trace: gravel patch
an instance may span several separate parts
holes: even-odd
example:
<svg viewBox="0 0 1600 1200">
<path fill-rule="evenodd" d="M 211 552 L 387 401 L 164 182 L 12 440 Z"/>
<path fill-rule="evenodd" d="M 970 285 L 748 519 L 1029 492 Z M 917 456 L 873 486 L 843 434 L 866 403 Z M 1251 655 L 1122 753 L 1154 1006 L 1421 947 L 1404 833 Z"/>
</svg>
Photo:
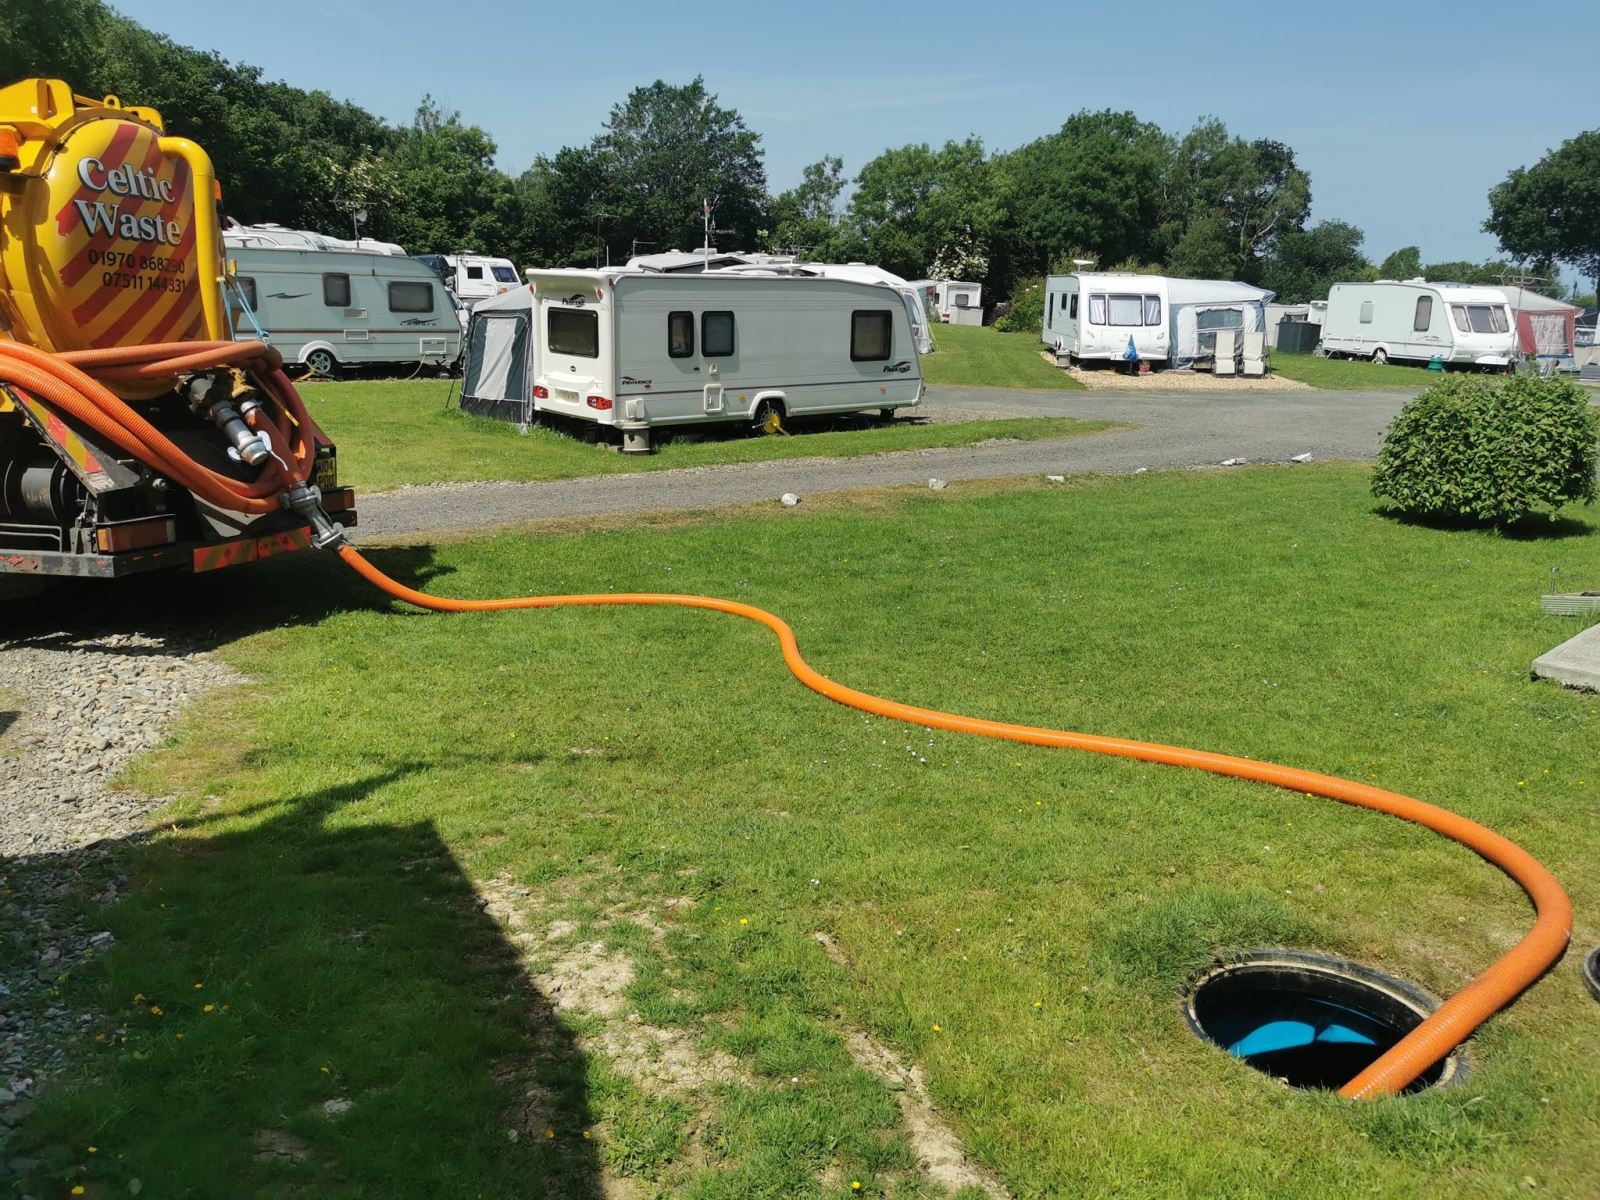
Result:
<svg viewBox="0 0 1600 1200">
<path fill-rule="evenodd" d="M 115 1038 L 123 1034 L 97 1013 L 73 1010 L 62 1001 L 61 985 L 73 970 L 115 943 L 111 932 L 86 923 L 84 912 L 115 903 L 126 887 L 108 851 L 139 836 L 145 814 L 162 801 L 115 787 L 116 776 L 134 757 L 160 744 L 184 706 L 206 690 L 236 681 L 236 673 L 184 638 L 146 633 L 81 632 L 34 633 L 0 645 L 0 975 L 0 1177 L 21 1175 L 29 1164 L 6 1159 L 10 1132 L 28 1112 L 36 1088 L 65 1064 L 68 1045 L 88 1037 Z"/>
<path fill-rule="evenodd" d="M 1248 393 L 1259 392 L 1309 391 L 1316 390 L 1304 382 L 1277 375 L 1219 377 L 1207 372 L 1180 370 L 1167 370 L 1131 375 L 1112 369 L 1089 369 L 1078 368 L 1062 368 L 1067 376 L 1095 391 Z"/>
<path fill-rule="evenodd" d="M 0 783 L 0 856 L 28 855 L 77 849 L 102 839 L 125 836 L 138 828 L 140 818 L 160 801 L 114 787 L 113 780 L 132 759 L 162 743 L 176 714 L 195 696 L 238 679 L 232 670 L 180 638 L 142 633 L 59 633 L 0 643 L 0 687 L 10 698 L 0 709 L 17 715 L 0 736 L 0 754 L 5 776 Z"/>
</svg>

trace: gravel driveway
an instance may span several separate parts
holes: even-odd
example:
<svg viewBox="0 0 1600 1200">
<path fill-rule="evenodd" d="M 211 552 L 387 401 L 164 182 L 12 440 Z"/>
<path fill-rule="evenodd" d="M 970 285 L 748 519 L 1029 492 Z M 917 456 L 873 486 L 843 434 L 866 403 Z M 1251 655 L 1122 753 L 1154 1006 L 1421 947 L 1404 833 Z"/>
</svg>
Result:
<svg viewBox="0 0 1600 1200">
<path fill-rule="evenodd" d="M 1137 427 L 1063 440 L 1027 442 L 999 441 L 970 447 L 902 452 L 855 458 L 825 458 L 686 469 L 539 483 L 484 483 L 416 486 L 360 498 L 361 540 L 374 541 L 405 535 L 472 530 L 536 519 L 651 511 L 696 510 L 773 498 L 790 491 L 803 496 L 858 488 L 923 483 L 931 477 L 964 480 L 1050 474 L 1116 473 L 1213 465 L 1233 457 L 1251 462 L 1280 462 L 1309 451 L 1316 459 L 1374 458 L 1388 423 L 1411 393 L 1295 390 L 1240 393 L 1098 393 L 972 388 L 929 388 L 923 415 L 936 422 L 1015 417 L 1073 417 L 1122 421 Z"/>
</svg>

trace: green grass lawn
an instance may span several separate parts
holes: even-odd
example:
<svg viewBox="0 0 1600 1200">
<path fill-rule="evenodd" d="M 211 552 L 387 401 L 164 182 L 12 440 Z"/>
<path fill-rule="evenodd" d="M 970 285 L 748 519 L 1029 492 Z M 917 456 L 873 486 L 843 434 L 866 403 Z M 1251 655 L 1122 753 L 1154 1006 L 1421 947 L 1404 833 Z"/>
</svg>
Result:
<svg viewBox="0 0 1600 1200">
<path fill-rule="evenodd" d="M 163 612 L 211 631 L 255 682 L 201 702 L 170 747 L 137 768 L 143 786 L 178 798 L 118 860 L 129 898 L 85 915 L 117 945 L 58 985 L 69 1003 L 97 1008 L 67 1081 L 44 1097 L 11 1152 L 40 1160 L 30 1194 L 185 1196 L 580 1197 L 928 1197 L 892 1091 L 845 1049 L 860 1030 L 915 1064 L 970 1152 L 1018 1197 L 1589 1196 L 1600 1168 L 1600 1023 L 1577 966 L 1600 935 L 1600 737 L 1596 698 L 1529 680 L 1528 662 L 1576 628 L 1538 611 L 1550 564 L 1593 561 L 1600 525 L 1589 510 L 1525 539 L 1402 524 L 1375 513 L 1364 468 L 1332 465 L 890 492 L 803 508 L 649 520 L 631 529 L 488 539 L 374 552 L 379 564 L 414 585 L 457 596 L 620 590 L 688 591 L 735 597 L 787 616 L 815 667 L 856 687 L 955 711 L 1204 747 L 1324 770 L 1444 803 L 1517 839 L 1564 879 L 1579 916 L 1570 956 L 1477 1037 L 1462 1085 L 1367 1105 L 1286 1089 L 1191 1036 L 1177 1011 L 1183 983 L 1217 953 L 1277 944 L 1342 954 L 1447 994 L 1504 951 L 1532 920 L 1520 891 L 1474 855 L 1416 827 L 1327 801 L 1184 771 L 926 732 L 832 705 L 791 681 L 766 630 L 704 611 L 606 609 L 437 617 L 391 606 L 333 561 L 304 560 L 118 590 L 107 613 Z"/>
<path fill-rule="evenodd" d="M 1043 346 L 1036 334 L 999 332 L 993 328 L 934 324 L 931 328 L 937 351 L 921 359 L 925 380 L 931 385 L 1036 389 L 1083 390 L 1083 385 L 1041 357 Z"/>
<path fill-rule="evenodd" d="M 1113 423 L 1054 418 L 1028 418 L 925 425 L 908 423 L 818 431 L 807 425 L 787 436 L 748 437 L 741 431 L 696 430 L 706 440 L 669 442 L 650 455 L 624 455 L 540 426 L 523 435 L 508 423 L 467 416 L 445 405 L 448 383 L 433 381 L 357 381 L 303 386 L 309 409 L 339 447 L 341 479 L 363 492 L 381 491 L 408 484 L 486 480 L 543 480 L 817 456 L 855 456 L 895 451 L 970 445 L 994 438 L 1033 440 L 1069 437 L 1111 428 Z"/>
<path fill-rule="evenodd" d="M 1427 371 L 1424 367 L 1415 367 L 1394 363 L 1379 365 L 1366 361 L 1325 358 L 1310 355 L 1273 351 L 1270 360 L 1271 369 L 1284 377 L 1301 381 L 1318 388 L 1334 390 L 1423 389 L 1438 381 L 1441 373 Z"/>
</svg>

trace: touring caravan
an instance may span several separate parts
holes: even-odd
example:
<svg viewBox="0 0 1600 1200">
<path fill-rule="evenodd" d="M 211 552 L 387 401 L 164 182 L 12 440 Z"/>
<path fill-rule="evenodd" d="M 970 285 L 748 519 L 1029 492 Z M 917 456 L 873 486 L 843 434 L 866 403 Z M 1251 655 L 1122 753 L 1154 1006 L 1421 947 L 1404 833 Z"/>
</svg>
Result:
<svg viewBox="0 0 1600 1200">
<path fill-rule="evenodd" d="M 510 259 L 491 257 L 466 251 L 453 254 L 427 254 L 413 256 L 433 271 L 465 310 L 469 310 L 478 301 L 510 291 L 522 284 L 516 269 Z"/>
<path fill-rule="evenodd" d="M 982 289 L 980 283 L 940 280 L 934 284 L 934 297 L 939 320 L 948 323 L 966 325 L 982 325 Z"/>
<path fill-rule="evenodd" d="M 920 404 L 924 384 L 906 307 L 897 289 L 881 284 L 760 269 L 680 274 L 614 268 L 595 270 L 531 270 L 528 287 L 481 303 L 474 309 L 464 367 L 462 409 L 528 423 L 535 412 L 586 421 L 617 430 L 627 451 L 646 452 L 655 429 L 722 422 L 765 427 L 792 417 L 872 411 L 890 412 Z"/>
<path fill-rule="evenodd" d="M 1243 333 L 1265 330 L 1265 306 L 1275 293 L 1233 281 L 1187 279 L 1127 273 L 1078 273 L 1047 277 L 1042 339 L 1061 361 L 1149 361 L 1159 366 L 1188 366 L 1214 358 L 1216 333 L 1224 328 Z"/>
<path fill-rule="evenodd" d="M 432 272 L 414 259 L 376 250 L 298 248 L 288 245 L 250 245 L 250 235 L 227 230 L 224 237 L 234 293 L 247 307 L 232 314 L 235 332 L 248 335 L 260 330 L 287 362 L 305 364 L 318 374 L 335 375 L 342 369 L 387 364 L 424 364 L 441 367 L 455 362 L 460 350 L 460 328 L 451 299 Z"/>
<path fill-rule="evenodd" d="M 1426 362 L 1438 357 L 1447 365 L 1504 370 L 1516 357 L 1516 334 L 1504 293 L 1493 288 L 1411 280 L 1335 284 L 1330 290 L 1322 333 L 1322 352 L 1333 357 L 1368 358 L 1377 363 L 1399 360 Z"/>
</svg>

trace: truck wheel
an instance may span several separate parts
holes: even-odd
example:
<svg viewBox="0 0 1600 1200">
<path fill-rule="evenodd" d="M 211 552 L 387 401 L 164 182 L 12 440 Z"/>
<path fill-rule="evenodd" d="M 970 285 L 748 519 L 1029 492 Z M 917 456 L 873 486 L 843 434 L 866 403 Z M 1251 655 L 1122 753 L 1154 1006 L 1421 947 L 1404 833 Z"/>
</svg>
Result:
<svg viewBox="0 0 1600 1200">
<path fill-rule="evenodd" d="M 324 349 L 316 349 L 307 354 L 304 360 L 304 365 L 308 367 L 313 374 L 330 378 L 336 378 L 338 369 L 338 363 L 331 351 Z"/>
<path fill-rule="evenodd" d="M 1387 353 L 1384 348 L 1380 347 L 1375 349 L 1371 357 L 1372 363 L 1376 365 L 1385 365 L 1389 362 Z"/>
</svg>

